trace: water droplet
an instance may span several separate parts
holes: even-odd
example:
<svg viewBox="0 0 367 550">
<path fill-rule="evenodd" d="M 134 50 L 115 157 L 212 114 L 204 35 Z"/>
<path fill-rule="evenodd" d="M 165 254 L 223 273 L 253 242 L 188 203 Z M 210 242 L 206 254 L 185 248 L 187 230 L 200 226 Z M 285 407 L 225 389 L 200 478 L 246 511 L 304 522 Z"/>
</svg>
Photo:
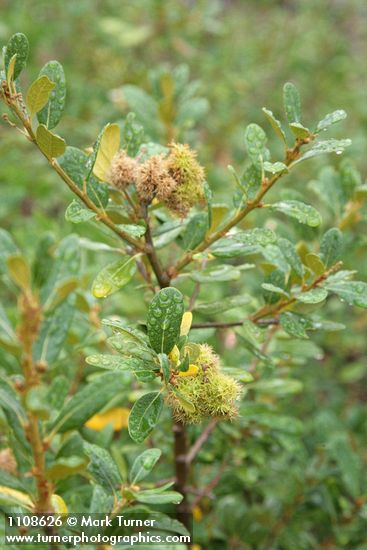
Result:
<svg viewBox="0 0 367 550">
<path fill-rule="evenodd" d="M 343 151 L 341 150 L 340 150 L 336 151 L 337 156 L 338 155 L 341 155 Z"/>
</svg>

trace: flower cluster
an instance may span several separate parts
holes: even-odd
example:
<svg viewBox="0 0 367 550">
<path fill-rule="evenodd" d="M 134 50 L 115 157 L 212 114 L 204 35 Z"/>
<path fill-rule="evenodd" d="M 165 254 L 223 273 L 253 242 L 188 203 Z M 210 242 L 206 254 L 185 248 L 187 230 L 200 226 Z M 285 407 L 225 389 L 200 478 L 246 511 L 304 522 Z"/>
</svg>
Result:
<svg viewBox="0 0 367 550">
<path fill-rule="evenodd" d="M 191 150 L 189 146 L 184 144 L 171 143 L 170 152 L 166 158 L 162 155 L 154 155 L 141 164 L 135 159 L 128 156 L 125 151 L 119 151 L 112 160 L 109 176 L 110 183 L 120 189 L 124 189 L 131 184 L 135 185 L 140 201 L 150 204 L 154 198 L 163 203 L 175 214 L 181 217 L 186 216 L 191 207 L 201 202 L 204 197 L 203 187 L 205 179 L 204 170 L 197 160 L 195 151 Z"/>
<path fill-rule="evenodd" d="M 169 391 L 167 398 L 168 404 L 172 407 L 174 416 L 176 420 L 186 423 L 200 423 L 205 419 L 211 417 L 222 419 L 231 419 L 238 414 L 236 402 L 240 395 L 241 391 L 240 385 L 231 377 L 221 372 L 219 358 L 208 345 L 202 344 L 200 347 L 200 353 L 195 362 L 198 369 L 192 376 L 176 377 L 173 390 Z"/>
</svg>

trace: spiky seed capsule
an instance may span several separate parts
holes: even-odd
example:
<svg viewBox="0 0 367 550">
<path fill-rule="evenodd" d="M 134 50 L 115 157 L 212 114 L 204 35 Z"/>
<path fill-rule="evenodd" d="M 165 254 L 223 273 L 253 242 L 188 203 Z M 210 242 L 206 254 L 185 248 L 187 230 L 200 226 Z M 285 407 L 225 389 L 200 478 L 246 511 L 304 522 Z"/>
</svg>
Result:
<svg viewBox="0 0 367 550">
<path fill-rule="evenodd" d="M 208 345 L 204 344 L 200 346 L 200 354 L 195 362 L 198 368 L 196 375 L 187 377 L 181 376 L 177 377 L 174 384 L 178 394 L 175 394 L 173 390 L 168 393 L 167 400 L 168 404 L 172 407 L 174 416 L 177 420 L 186 423 L 198 423 L 209 417 L 214 417 L 222 419 L 230 419 L 238 414 L 236 402 L 239 397 L 241 392 L 241 388 L 237 381 L 220 371 L 219 357 L 214 353 Z M 192 404 L 193 408 L 186 405 L 185 400 Z"/>
<path fill-rule="evenodd" d="M 129 157 L 124 150 L 120 150 L 113 158 L 111 164 L 109 173 L 108 178 L 111 184 L 120 189 L 126 188 L 130 183 L 135 183 L 137 176 L 139 172 L 139 165 L 136 159 Z"/>
<path fill-rule="evenodd" d="M 160 201 L 165 201 L 170 196 L 177 185 L 176 181 L 171 177 L 168 171 L 166 162 L 162 155 L 154 155 L 147 160 L 141 167 L 136 182 L 136 186 L 140 199 L 150 203 L 155 196 Z"/>
<path fill-rule="evenodd" d="M 203 186 L 205 179 L 205 173 L 203 168 L 196 159 L 197 153 L 186 144 L 173 143 L 170 145 L 171 151 L 167 160 L 168 170 L 173 179 L 177 182 L 177 186 L 166 202 L 167 206 L 175 213 L 181 217 L 186 216 L 190 208 L 196 204 L 200 203 L 204 197 L 204 191 Z"/>
</svg>

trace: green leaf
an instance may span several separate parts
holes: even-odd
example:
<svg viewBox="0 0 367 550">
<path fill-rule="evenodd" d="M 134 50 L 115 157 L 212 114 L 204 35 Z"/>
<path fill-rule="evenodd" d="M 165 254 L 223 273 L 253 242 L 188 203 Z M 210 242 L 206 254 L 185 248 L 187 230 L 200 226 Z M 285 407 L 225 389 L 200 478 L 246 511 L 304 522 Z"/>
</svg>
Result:
<svg viewBox="0 0 367 550">
<path fill-rule="evenodd" d="M 275 174 L 288 171 L 288 168 L 284 163 L 280 162 L 271 163 L 267 161 L 263 164 L 264 169 L 266 172 L 270 172 L 271 174 Z"/>
<path fill-rule="evenodd" d="M 106 492 L 110 493 L 115 491 L 122 481 L 118 468 L 108 451 L 96 445 L 87 443 L 85 441 L 84 446 L 85 453 L 89 457 L 90 461 L 87 469 L 95 480 Z"/>
<path fill-rule="evenodd" d="M 68 175 L 82 191 L 86 185 L 87 196 L 98 206 L 101 207 L 107 207 L 109 194 L 107 185 L 100 182 L 93 176 L 88 177 L 89 167 L 88 169 L 89 158 L 85 153 L 77 148 L 68 146 L 63 156 L 58 159 L 59 164 Z"/>
<path fill-rule="evenodd" d="M 252 161 L 257 162 L 264 155 L 264 151 L 267 140 L 266 134 L 261 127 L 254 123 L 249 125 L 248 125 L 245 131 L 245 143 L 247 152 Z"/>
<path fill-rule="evenodd" d="M 159 358 L 161 369 L 163 375 L 163 379 L 166 385 L 168 384 L 170 378 L 171 372 L 171 366 L 167 355 L 165 354 L 159 354 L 158 356 Z"/>
<path fill-rule="evenodd" d="M 158 353 L 169 353 L 177 342 L 179 337 L 182 318 L 184 311 L 183 297 L 180 291 L 172 287 L 163 289 L 155 295 L 149 307 L 147 321 L 148 335 L 151 346 Z"/>
<path fill-rule="evenodd" d="M 237 280 L 240 278 L 241 272 L 239 268 L 235 268 L 231 266 L 227 265 L 222 265 L 220 266 L 211 266 L 201 271 L 194 271 L 189 274 L 190 278 L 196 282 L 204 283 L 208 283 L 223 282 Z M 248 269 L 254 267 L 253 264 L 246 264 L 240 268 L 244 268 Z"/>
<path fill-rule="evenodd" d="M 63 433 L 73 429 L 82 427 L 88 419 L 98 412 L 120 392 L 123 393 L 126 389 L 126 376 L 122 373 L 111 372 L 99 376 L 85 386 L 67 401 L 52 424 L 51 429 L 57 428 L 57 431 Z"/>
<path fill-rule="evenodd" d="M 271 379 L 265 379 L 257 382 L 252 385 L 253 389 L 262 393 L 278 396 L 297 394 L 301 392 L 303 388 L 303 385 L 301 381 L 289 378 L 288 379 L 275 378 Z"/>
<path fill-rule="evenodd" d="M 283 238 L 279 238 L 277 243 L 280 250 L 286 261 L 292 269 L 297 276 L 302 280 L 303 274 L 303 268 L 301 260 L 293 243 L 287 239 Z"/>
<path fill-rule="evenodd" d="M 283 98 L 284 106 L 287 118 L 289 123 L 301 123 L 301 102 L 299 93 L 295 85 L 291 82 L 287 82 L 283 88 Z"/>
<path fill-rule="evenodd" d="M 140 88 L 134 85 L 126 85 L 121 88 L 130 109 L 135 113 L 137 118 L 143 125 L 150 137 L 156 137 L 161 129 L 161 125 L 159 121 L 158 104 L 150 95 Z"/>
<path fill-rule="evenodd" d="M 286 137 L 281 125 L 281 123 L 276 119 L 271 110 L 266 109 L 268 108 L 264 108 L 262 109 L 269 122 L 276 133 L 282 140 L 286 145 Z"/>
<path fill-rule="evenodd" d="M 307 225 L 311 227 L 316 227 L 320 225 L 321 221 L 321 217 L 317 210 L 311 206 L 299 201 L 295 200 L 287 200 L 272 204 L 271 208 L 286 215 L 295 219 L 301 223 Z"/>
<path fill-rule="evenodd" d="M 107 124 L 104 129 L 100 139 L 96 158 L 93 169 L 93 172 L 96 177 L 102 181 L 108 181 L 108 174 L 112 159 L 118 151 L 120 146 L 120 127 L 116 124 Z"/>
<path fill-rule="evenodd" d="M 289 126 L 291 130 L 295 137 L 300 139 L 304 139 L 308 138 L 311 134 L 311 131 L 298 122 L 293 122 L 295 123 L 290 123 Z"/>
<path fill-rule="evenodd" d="M 317 254 L 316 254 L 311 253 L 306 255 L 305 260 L 304 260 L 306 265 L 317 275 L 322 275 L 326 270 L 325 265 Z"/>
<path fill-rule="evenodd" d="M 130 471 L 129 476 L 130 483 L 134 485 L 139 482 L 146 478 L 152 470 L 159 459 L 162 453 L 160 449 L 152 448 L 145 451 L 136 458 L 134 462 Z"/>
<path fill-rule="evenodd" d="M 182 501 L 183 497 L 181 494 L 175 491 L 168 491 L 162 492 L 156 489 L 147 490 L 139 491 L 135 497 L 137 501 L 142 503 L 149 504 L 178 504 Z"/>
<path fill-rule="evenodd" d="M 288 334 L 297 338 L 306 339 L 308 338 L 308 336 L 305 329 L 308 328 L 308 320 L 306 320 L 302 317 L 294 313 L 290 312 L 285 312 L 280 314 L 280 324 L 284 331 L 288 333 Z"/>
<path fill-rule="evenodd" d="M 240 307 L 247 304 L 251 302 L 251 297 L 247 295 L 242 296 L 236 296 L 224 298 L 220 300 L 215 301 L 206 303 L 202 303 L 195 306 L 195 311 L 207 315 L 214 315 L 233 309 Z"/>
<path fill-rule="evenodd" d="M 163 398 L 160 392 L 151 392 L 142 396 L 133 406 L 129 415 L 128 428 L 130 436 L 136 443 L 142 443 L 155 427 L 157 423 L 163 407 Z"/>
<path fill-rule="evenodd" d="M 208 229 L 208 216 L 204 211 L 193 216 L 189 221 L 182 236 L 183 241 L 182 245 L 185 250 L 192 250 L 198 245 L 202 242 Z"/>
<path fill-rule="evenodd" d="M 48 159 L 60 157 L 65 152 L 66 146 L 65 141 L 60 137 L 53 133 L 49 131 L 45 125 L 41 124 L 37 127 L 36 136 L 37 143 L 41 150 L 45 155 Z"/>
<path fill-rule="evenodd" d="M 271 364 L 272 362 L 270 357 L 269 357 L 264 353 L 246 336 L 243 333 L 244 331 L 242 326 L 241 329 L 236 330 L 236 334 L 238 334 L 239 335 L 242 342 L 247 350 L 253 355 L 260 360 L 267 364 Z"/>
<path fill-rule="evenodd" d="M 341 300 L 346 302 L 350 305 L 367 308 L 367 283 L 359 281 L 343 281 L 335 282 L 327 281 L 324 285 L 324 289 L 333 293 L 337 294 Z"/>
<path fill-rule="evenodd" d="M 139 238 L 143 236 L 146 232 L 146 227 L 143 223 L 139 224 L 118 224 L 118 228 L 122 230 L 126 233 L 135 238 Z"/>
<path fill-rule="evenodd" d="M 45 74 L 33 82 L 28 90 L 26 98 L 26 104 L 29 111 L 31 117 L 45 106 L 48 101 L 50 93 L 55 87 L 55 83 L 50 80 Z"/>
<path fill-rule="evenodd" d="M 40 361 L 52 365 L 57 359 L 62 349 L 74 316 L 74 303 L 66 300 L 54 309 L 46 314 L 42 322 L 38 337 L 33 347 L 33 355 L 34 361 Z"/>
<path fill-rule="evenodd" d="M 319 122 L 316 129 L 316 132 L 319 132 L 324 131 L 332 125 L 346 118 L 347 116 L 346 112 L 343 110 L 337 110 L 333 112 L 328 114 L 320 121 Z"/>
<path fill-rule="evenodd" d="M 5 49 L 4 61 L 6 74 L 8 71 L 10 61 L 15 54 L 16 56 L 16 60 L 13 72 L 13 76 L 14 80 L 17 78 L 25 66 L 28 58 L 29 50 L 29 45 L 27 37 L 22 33 L 15 33 L 10 39 Z"/>
<path fill-rule="evenodd" d="M 285 273 L 279 269 L 274 269 L 265 279 L 265 286 L 263 294 L 264 299 L 266 303 L 270 304 L 274 304 L 280 299 L 279 294 L 279 289 L 284 291 L 286 284 L 285 277 Z"/>
<path fill-rule="evenodd" d="M 362 494 L 361 480 L 361 465 L 359 457 L 353 449 L 353 448 L 346 433 L 337 433 L 332 436 L 327 446 L 329 453 L 338 465 L 344 484 L 349 493 L 355 497 L 356 497 Z"/>
<path fill-rule="evenodd" d="M 65 219 L 72 223 L 81 223 L 89 220 L 95 217 L 96 213 L 90 210 L 86 209 L 80 201 L 74 199 L 67 209 L 65 213 Z"/>
<path fill-rule="evenodd" d="M 123 127 L 122 134 L 122 142 L 121 146 L 127 153 L 131 157 L 135 157 L 144 139 L 144 129 L 139 123 L 135 122 L 136 114 L 131 112 L 127 114 Z"/>
<path fill-rule="evenodd" d="M 245 194 L 246 198 L 251 200 L 255 197 L 259 190 L 262 182 L 262 176 L 263 176 L 261 163 L 258 161 L 247 164 L 241 179 L 243 188 L 245 189 Z"/>
<path fill-rule="evenodd" d="M 297 301 L 308 304 L 316 304 L 321 302 L 325 300 L 328 294 L 328 292 L 323 288 L 316 288 L 309 290 L 310 291 L 300 293 L 295 296 L 297 300 Z"/>
<path fill-rule="evenodd" d="M 136 271 L 136 264 L 133 257 L 129 257 L 126 259 L 125 257 L 108 265 L 99 272 L 92 285 L 92 294 L 97 298 L 104 298 L 114 293 L 130 282 Z"/>
<path fill-rule="evenodd" d="M 87 357 L 86 361 L 89 365 L 113 371 L 131 371 L 139 380 L 144 381 L 154 380 L 155 376 L 155 370 L 157 370 L 157 365 L 150 359 L 134 358 L 134 350 L 127 348 L 126 357 L 122 358 L 114 355 L 92 355 Z"/>
<path fill-rule="evenodd" d="M 6 261 L 9 256 L 19 256 L 19 251 L 13 239 L 9 232 L 4 229 L 0 228 L 0 272 L 3 273 L 5 272 L 7 268 Z"/>
<path fill-rule="evenodd" d="M 85 471 L 86 466 L 88 461 L 85 457 L 81 456 L 75 456 L 71 455 L 66 457 L 57 458 L 46 471 L 47 478 L 58 482 L 69 477 Z"/>
<path fill-rule="evenodd" d="M 290 296 L 289 295 L 285 290 L 270 283 L 262 283 L 261 287 L 268 292 L 278 294 L 280 294 L 286 297 Z"/>
<path fill-rule="evenodd" d="M 343 235 L 338 228 L 331 228 L 323 235 L 320 246 L 320 255 L 322 260 L 327 268 L 333 265 L 340 259 L 340 255 L 343 245 Z"/>
<path fill-rule="evenodd" d="M 31 272 L 28 264 L 23 256 L 17 256 L 9 256 L 6 261 L 10 277 L 15 282 L 18 287 L 25 291 L 30 288 L 31 282 Z"/>
<path fill-rule="evenodd" d="M 335 139 L 329 139 L 331 140 L 319 141 L 317 142 L 300 157 L 292 163 L 292 167 L 293 166 L 305 160 L 319 156 L 325 154 L 333 153 L 340 154 L 344 151 L 345 148 L 350 146 L 352 143 L 350 139 L 343 139 L 339 140 Z"/>
<path fill-rule="evenodd" d="M 27 409 L 35 414 L 39 418 L 45 420 L 49 418 L 50 414 L 50 406 L 48 400 L 48 387 L 43 385 L 39 385 L 31 388 L 27 393 L 25 399 L 25 405 Z"/>
<path fill-rule="evenodd" d="M 56 127 L 60 120 L 65 106 L 66 92 L 66 83 L 64 71 L 62 65 L 57 61 L 53 60 L 46 63 L 40 72 L 39 76 L 41 77 L 45 76 L 49 78 L 51 82 L 55 83 L 55 88 L 51 91 L 49 99 L 47 103 L 42 110 L 37 113 L 37 118 L 40 123 L 45 125 L 48 129 L 52 129 Z"/>
</svg>

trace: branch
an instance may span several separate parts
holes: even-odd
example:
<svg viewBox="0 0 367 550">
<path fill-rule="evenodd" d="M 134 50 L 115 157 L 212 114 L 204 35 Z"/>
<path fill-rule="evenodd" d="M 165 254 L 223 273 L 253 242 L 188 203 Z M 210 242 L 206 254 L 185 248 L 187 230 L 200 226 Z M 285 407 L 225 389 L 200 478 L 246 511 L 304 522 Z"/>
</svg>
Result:
<svg viewBox="0 0 367 550">
<path fill-rule="evenodd" d="M 191 329 L 215 328 L 229 328 L 233 327 L 242 326 L 247 320 L 239 320 L 241 321 L 225 322 L 210 322 L 196 323 L 192 324 Z M 275 318 L 270 319 L 260 319 L 256 321 L 258 325 L 264 326 L 275 325 L 279 324 L 279 320 Z"/>
<path fill-rule="evenodd" d="M 141 242 L 134 238 L 124 231 L 119 228 L 109 217 L 104 210 L 97 207 L 84 190 L 80 189 L 77 185 L 61 167 L 55 158 L 50 158 L 46 156 L 40 148 L 38 144 L 31 124 L 31 120 L 27 118 L 15 102 L 7 102 L 8 105 L 23 125 L 28 139 L 34 144 L 47 160 L 50 165 L 53 169 L 66 184 L 69 188 L 88 208 L 96 213 L 99 220 L 121 238 L 139 251 L 143 251 L 143 246 Z"/>
<path fill-rule="evenodd" d="M 215 428 L 218 422 L 218 420 L 214 418 L 209 423 L 189 451 L 186 456 L 186 464 L 190 464 L 194 459 L 198 453 L 209 437 L 212 432 Z"/>
<path fill-rule="evenodd" d="M 142 203 L 141 208 L 141 214 L 146 224 L 146 228 L 145 237 L 146 245 L 144 250 L 147 257 L 155 274 L 160 287 L 161 288 L 167 287 L 170 283 L 170 279 L 167 274 L 163 269 L 160 262 L 155 249 L 152 236 L 149 219 L 148 210 L 148 206 L 146 203 Z"/>
<path fill-rule="evenodd" d="M 223 228 L 206 237 L 203 242 L 194 249 L 186 253 L 175 265 L 170 267 L 168 271 L 171 278 L 177 277 L 177 274 L 192 261 L 195 255 L 206 250 L 212 244 L 226 235 L 228 231 L 239 223 L 251 212 L 255 209 L 261 207 L 262 200 L 265 195 L 284 174 L 284 172 L 275 175 L 269 180 L 265 177 L 262 182 L 261 189 L 253 200 L 247 202 L 246 207 L 238 212 L 232 219 L 227 222 Z M 305 140 L 297 139 L 294 147 L 286 151 L 286 157 L 283 163 L 287 166 L 290 166 L 294 160 L 298 158 L 300 154 L 300 149 L 302 145 L 309 142 L 311 138 L 306 138 Z"/>
</svg>

